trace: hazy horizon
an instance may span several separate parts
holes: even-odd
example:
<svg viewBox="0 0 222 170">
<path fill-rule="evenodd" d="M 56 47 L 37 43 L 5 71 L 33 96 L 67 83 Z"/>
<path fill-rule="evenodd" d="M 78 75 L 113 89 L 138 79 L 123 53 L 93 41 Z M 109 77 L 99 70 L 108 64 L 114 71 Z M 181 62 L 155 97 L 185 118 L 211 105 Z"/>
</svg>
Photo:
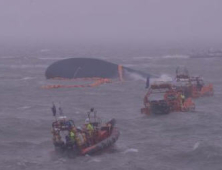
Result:
<svg viewBox="0 0 222 170">
<path fill-rule="evenodd" d="M 216 0 L 190 0 L 186 1 L 172 0 L 140 0 L 136 1 L 130 0 L 115 0 L 111 1 L 97 0 L 92 1 L 74 0 L 67 0 L 63 1 L 57 0 L 24 0 L 20 1 L 16 0 L 2 0 L 0 3 L 0 18 L 1 22 L 0 41 L 1 44 L 40 43 L 44 43 L 48 44 L 53 43 L 75 44 L 79 43 L 86 44 L 98 44 L 107 43 L 116 44 L 120 43 L 125 44 L 145 44 L 166 46 L 170 44 L 175 45 L 189 45 L 189 44 L 213 46 L 222 44 L 222 23 L 219 18 L 222 16 L 222 1 Z"/>
</svg>

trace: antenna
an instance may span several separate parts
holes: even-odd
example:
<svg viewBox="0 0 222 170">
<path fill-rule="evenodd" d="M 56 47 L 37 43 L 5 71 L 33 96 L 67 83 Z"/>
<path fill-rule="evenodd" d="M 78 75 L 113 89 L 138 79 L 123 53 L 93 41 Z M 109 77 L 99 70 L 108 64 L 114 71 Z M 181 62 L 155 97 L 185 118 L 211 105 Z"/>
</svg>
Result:
<svg viewBox="0 0 222 170">
<path fill-rule="evenodd" d="M 53 115 L 55 118 L 55 120 L 57 120 L 56 113 L 57 112 L 56 107 L 53 101 L 52 103 L 52 108 L 51 108 Z"/>
<path fill-rule="evenodd" d="M 59 102 L 59 108 L 58 108 L 60 116 L 64 116 L 63 111 L 61 107 L 61 102 Z"/>
</svg>

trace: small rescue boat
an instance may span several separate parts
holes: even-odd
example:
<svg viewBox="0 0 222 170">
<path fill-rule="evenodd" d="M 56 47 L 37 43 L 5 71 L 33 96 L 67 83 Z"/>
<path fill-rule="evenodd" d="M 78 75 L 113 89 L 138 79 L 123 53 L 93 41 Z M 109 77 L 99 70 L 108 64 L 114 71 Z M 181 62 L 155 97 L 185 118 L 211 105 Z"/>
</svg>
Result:
<svg viewBox="0 0 222 170">
<path fill-rule="evenodd" d="M 69 154 L 78 155 L 84 155 L 88 154 L 90 155 L 103 150 L 109 147 L 115 143 L 117 141 L 120 134 L 119 130 L 115 126 L 115 119 L 113 119 L 107 122 L 103 125 L 99 127 L 99 123 L 97 122 L 88 122 L 92 125 L 93 129 L 90 133 L 87 129 L 83 129 L 79 127 L 76 128 L 74 122 L 71 120 L 67 120 L 66 116 L 60 116 L 57 120 L 52 123 L 53 144 L 54 144 L 56 152 L 57 151 L 64 152 L 68 152 Z"/>
<path fill-rule="evenodd" d="M 117 141 L 120 134 L 119 130 L 115 127 L 114 128 L 115 123 L 115 119 L 113 119 L 105 124 L 107 125 L 102 127 L 101 128 L 98 132 L 98 139 L 99 139 L 97 143 L 91 146 L 87 147 L 83 149 L 82 148 L 81 154 L 83 155 L 90 154 L 88 155 L 95 153 L 99 151 L 101 151 L 109 147 L 115 143 Z"/>
<path fill-rule="evenodd" d="M 182 92 L 177 90 L 178 89 L 174 89 L 170 83 L 160 82 L 156 82 L 150 86 L 144 98 L 144 105 L 145 107 L 141 109 L 141 113 L 148 114 L 146 115 L 153 114 L 167 114 L 171 112 L 190 111 L 195 110 L 195 105 L 190 97 L 186 98 L 185 97 Z"/>
<path fill-rule="evenodd" d="M 191 77 L 190 79 L 192 86 L 192 97 L 195 98 L 206 96 L 212 96 L 214 95 L 213 86 L 212 84 L 205 85 L 203 79 L 197 76 L 198 77 Z"/>
</svg>

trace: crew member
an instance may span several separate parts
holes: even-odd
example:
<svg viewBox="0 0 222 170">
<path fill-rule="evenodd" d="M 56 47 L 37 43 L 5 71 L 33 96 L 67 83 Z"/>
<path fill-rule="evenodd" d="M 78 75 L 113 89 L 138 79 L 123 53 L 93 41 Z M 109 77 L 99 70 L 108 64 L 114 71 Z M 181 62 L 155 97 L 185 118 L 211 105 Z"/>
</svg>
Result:
<svg viewBox="0 0 222 170">
<path fill-rule="evenodd" d="M 197 83 L 197 87 L 200 92 L 203 86 L 200 82 L 198 76 L 196 79 Z"/>
<path fill-rule="evenodd" d="M 182 92 L 180 96 L 181 98 L 181 109 L 183 109 L 183 106 L 185 101 L 185 97 L 183 93 Z"/>
<path fill-rule="evenodd" d="M 89 112 L 88 113 L 88 114 L 90 118 L 90 114 L 93 113 L 95 114 L 96 112 L 94 108 L 91 108 Z"/>
<path fill-rule="evenodd" d="M 185 97 L 182 93 L 181 95 L 182 103 L 186 102 L 185 101 Z"/>
<path fill-rule="evenodd" d="M 89 120 L 89 119 L 88 117 L 85 121 L 86 134 L 88 141 L 88 142 L 90 145 L 94 143 L 93 135 L 94 131 L 94 129 L 92 125 Z"/>
<path fill-rule="evenodd" d="M 53 139 L 54 143 L 60 143 L 61 142 L 61 138 L 59 130 L 52 130 L 53 135 Z"/>
<path fill-rule="evenodd" d="M 69 132 L 70 141 L 73 145 L 75 142 L 75 133 L 72 131 Z"/>
<path fill-rule="evenodd" d="M 86 123 L 85 121 L 87 131 L 92 134 L 92 133 L 94 129 L 92 125 L 89 121 L 89 119 L 86 119 Z"/>
<path fill-rule="evenodd" d="M 85 135 L 82 131 L 81 127 L 77 127 L 76 140 L 79 150 L 80 149 L 84 147 L 85 147 L 86 141 Z"/>
</svg>

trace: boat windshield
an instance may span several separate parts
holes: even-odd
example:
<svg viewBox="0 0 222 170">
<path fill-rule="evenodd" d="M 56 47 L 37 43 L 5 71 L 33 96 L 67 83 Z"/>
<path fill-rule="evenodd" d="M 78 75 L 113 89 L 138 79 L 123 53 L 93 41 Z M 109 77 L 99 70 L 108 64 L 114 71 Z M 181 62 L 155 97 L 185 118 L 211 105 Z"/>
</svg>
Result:
<svg viewBox="0 0 222 170">
<path fill-rule="evenodd" d="M 166 93 L 151 93 L 148 98 L 150 100 L 148 101 L 160 100 L 164 100 L 164 94 Z"/>
</svg>

